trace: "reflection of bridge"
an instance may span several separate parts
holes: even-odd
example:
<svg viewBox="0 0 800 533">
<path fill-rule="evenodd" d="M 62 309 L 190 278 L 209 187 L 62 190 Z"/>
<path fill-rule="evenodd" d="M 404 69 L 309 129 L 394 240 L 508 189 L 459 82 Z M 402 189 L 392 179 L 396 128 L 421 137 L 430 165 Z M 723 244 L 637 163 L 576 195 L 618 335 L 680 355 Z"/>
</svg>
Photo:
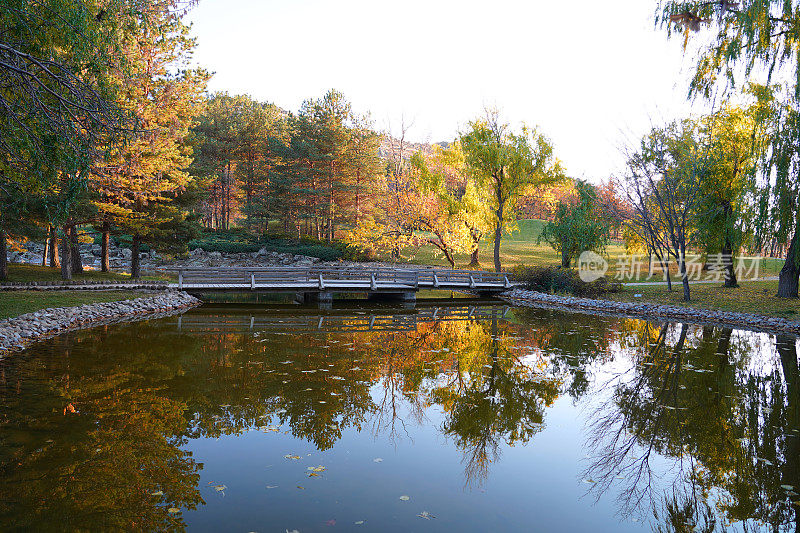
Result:
<svg viewBox="0 0 800 533">
<path fill-rule="evenodd" d="M 368 268 L 340 267 L 303 267 L 243 268 L 228 268 L 178 269 L 178 282 L 170 285 L 174 288 L 191 292 L 243 291 L 278 292 L 295 292 L 306 302 L 312 297 L 320 301 L 331 301 L 333 293 L 365 292 L 370 296 L 392 295 L 407 300 L 414 300 L 416 291 L 430 289 L 472 292 L 480 294 L 500 293 L 514 286 L 507 274 L 481 271 L 434 269 Z"/>
<path fill-rule="evenodd" d="M 180 332 L 256 332 L 260 331 L 275 332 L 311 332 L 315 331 L 332 332 L 359 331 L 414 331 L 420 323 L 443 321 L 484 320 L 501 319 L 506 318 L 510 305 L 464 305 L 462 306 L 433 306 L 415 310 L 385 309 L 374 310 L 343 309 L 325 312 L 294 307 L 290 310 L 244 312 L 240 309 L 220 308 L 219 314 L 213 312 L 213 308 L 204 307 L 173 318 Z"/>
</svg>

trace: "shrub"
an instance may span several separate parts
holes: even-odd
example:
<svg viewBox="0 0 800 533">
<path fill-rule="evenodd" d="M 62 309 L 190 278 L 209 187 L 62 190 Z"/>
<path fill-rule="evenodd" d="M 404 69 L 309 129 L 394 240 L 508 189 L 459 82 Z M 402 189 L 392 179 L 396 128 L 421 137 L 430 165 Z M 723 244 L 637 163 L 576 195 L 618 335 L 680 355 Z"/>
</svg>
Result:
<svg viewBox="0 0 800 533">
<path fill-rule="evenodd" d="M 542 267 L 520 265 L 513 270 L 515 279 L 523 283 L 526 289 L 547 293 L 568 293 L 582 297 L 594 297 L 609 293 L 619 292 L 621 288 L 620 282 L 613 282 L 607 278 L 603 277 L 591 282 L 586 282 L 580 279 L 576 270 L 564 268 Z"/>
</svg>

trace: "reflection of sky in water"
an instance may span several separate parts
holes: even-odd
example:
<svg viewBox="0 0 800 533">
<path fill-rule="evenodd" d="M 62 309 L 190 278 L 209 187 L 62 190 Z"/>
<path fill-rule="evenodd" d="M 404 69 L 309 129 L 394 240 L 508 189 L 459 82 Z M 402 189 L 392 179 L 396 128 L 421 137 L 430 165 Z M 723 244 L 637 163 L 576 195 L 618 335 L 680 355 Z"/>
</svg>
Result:
<svg viewBox="0 0 800 533">
<path fill-rule="evenodd" d="M 504 446 L 482 486 L 465 487 L 463 456 L 438 430 L 442 421 L 441 408 L 428 408 L 420 424 L 404 403 L 400 408 L 403 427 L 393 441 L 383 432 L 376 436 L 369 430 L 346 430 L 332 449 L 320 453 L 314 446 L 281 433 L 253 431 L 241 436 L 194 440 L 187 446 L 204 466 L 200 482 L 207 505 L 185 516 L 190 529 L 255 531 L 285 528 L 306 531 L 324 531 L 329 520 L 336 520 L 337 529 L 356 530 L 355 522 L 363 519 L 366 530 L 401 531 L 640 531 L 642 523 L 618 521 L 612 499 L 606 498 L 595 504 L 592 496 L 582 497 L 589 487 L 579 476 L 583 452 L 580 425 L 576 423 L 576 408 L 569 397 L 562 397 L 547 411 L 546 428 L 526 445 Z M 307 478 L 307 466 L 326 466 L 321 477 Z M 378 404 L 384 394 L 381 386 L 372 387 L 372 399 Z M 227 485 L 224 496 L 217 494 L 209 483 Z M 416 516 L 426 510 L 437 518 L 428 521 Z M 301 456 L 301 460 L 283 459 L 285 454 Z M 401 494 L 410 496 L 408 501 L 400 501 Z"/>
<path fill-rule="evenodd" d="M 313 531 L 342 530 L 421 531 L 649 531 L 655 504 L 665 525 L 665 496 L 691 494 L 690 474 L 701 477 L 694 493 L 708 493 L 708 503 L 757 529 L 758 518 L 793 531 L 795 515 L 783 485 L 800 485 L 800 447 L 793 436 L 800 427 L 800 384 L 795 351 L 777 352 L 774 337 L 756 333 L 519 309 L 498 320 L 502 308 L 433 310 L 422 308 L 417 311 L 383 309 L 374 321 L 364 309 L 332 312 L 206 308 L 175 318 L 94 330 L 57 338 L 0 363 L 0 469 L 0 525 L 60 524 L 64 515 L 71 525 L 99 529 L 174 521 L 199 531 Z M 126 494 L 83 510 L 76 499 L 116 490 Z M 190 469 L 172 472 L 183 449 L 198 466 L 196 479 Z M 176 490 L 189 502 L 196 493 L 205 501 L 192 510 L 174 500 Z M 149 495 L 162 484 L 168 487 L 163 500 Z M 723 504 L 737 499 L 739 506 L 730 510 Z M 166 514 L 172 504 L 182 511 Z"/>
</svg>

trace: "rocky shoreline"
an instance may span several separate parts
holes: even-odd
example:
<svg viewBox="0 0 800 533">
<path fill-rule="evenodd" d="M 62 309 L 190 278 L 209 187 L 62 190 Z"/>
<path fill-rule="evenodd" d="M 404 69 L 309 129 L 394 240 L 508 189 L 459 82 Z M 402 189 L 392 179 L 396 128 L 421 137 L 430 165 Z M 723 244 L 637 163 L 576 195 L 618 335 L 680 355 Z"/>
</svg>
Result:
<svg viewBox="0 0 800 533">
<path fill-rule="evenodd" d="M 660 304 L 616 302 L 607 300 L 592 299 L 549 294 L 523 289 L 513 289 L 502 294 L 502 298 L 515 305 L 540 308 L 571 311 L 590 314 L 613 316 L 626 316 L 634 318 L 677 321 L 705 325 L 724 326 L 760 332 L 800 335 L 800 322 L 748 313 L 710 310 Z"/>
<path fill-rule="evenodd" d="M 65 332 L 119 322 L 164 317 L 200 305 L 201 301 L 186 293 L 175 291 L 168 291 L 130 300 L 82 305 L 74 307 L 49 308 L 7 319 L 0 320 L 0 358 L 8 352 L 24 349 L 27 345 Z"/>
</svg>

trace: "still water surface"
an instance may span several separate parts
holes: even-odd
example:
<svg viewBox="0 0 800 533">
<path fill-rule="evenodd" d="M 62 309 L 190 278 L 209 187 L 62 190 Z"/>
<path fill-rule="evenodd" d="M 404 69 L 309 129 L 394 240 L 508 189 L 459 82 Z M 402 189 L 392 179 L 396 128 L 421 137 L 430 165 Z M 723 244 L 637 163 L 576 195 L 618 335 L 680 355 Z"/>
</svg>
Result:
<svg viewBox="0 0 800 533">
<path fill-rule="evenodd" d="M 725 329 L 473 304 L 457 306 L 418 305 L 417 309 L 355 307 L 325 311 L 298 307 L 203 307 L 177 317 L 89 330 L 58 337 L 0 361 L 0 530 L 72 531 L 147 530 L 238 531 L 630 531 L 797 530 L 800 494 L 800 395 L 796 339 Z"/>
</svg>

